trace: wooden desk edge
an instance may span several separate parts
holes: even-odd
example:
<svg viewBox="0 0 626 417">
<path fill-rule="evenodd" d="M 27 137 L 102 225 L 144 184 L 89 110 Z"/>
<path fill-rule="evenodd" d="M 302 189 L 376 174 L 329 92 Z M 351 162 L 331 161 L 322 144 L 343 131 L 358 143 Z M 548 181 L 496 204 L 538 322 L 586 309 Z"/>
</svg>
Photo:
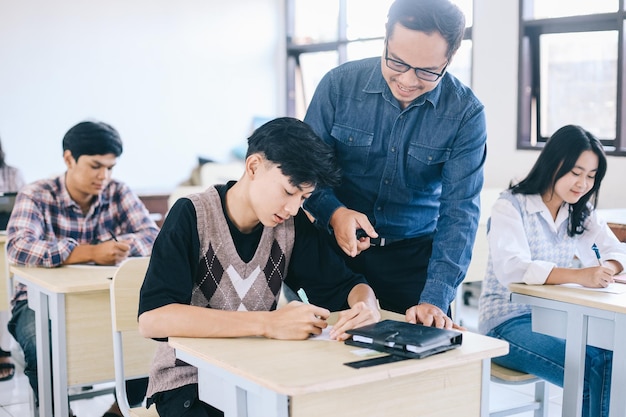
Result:
<svg viewBox="0 0 626 417">
<path fill-rule="evenodd" d="M 20 282 L 27 281 L 26 285 L 33 284 L 55 293 L 63 293 L 84 292 L 109 290 L 110 286 L 111 280 L 106 278 L 112 278 L 115 272 L 115 267 L 110 267 L 94 266 L 94 270 L 98 272 L 97 278 L 86 281 L 72 281 L 70 286 L 60 281 L 56 282 L 54 280 L 42 279 L 31 272 L 44 270 L 46 274 L 55 272 L 62 269 L 56 268 L 32 267 L 10 264 L 9 269 L 14 276 L 14 280 Z M 81 270 L 77 268 L 73 271 Z"/>
<path fill-rule="evenodd" d="M 233 364 L 205 358 L 199 360 L 223 369 L 283 395 L 291 396 L 332 390 L 372 382 L 384 383 L 385 380 L 414 373 L 420 373 L 463 365 L 473 361 L 479 361 L 507 354 L 509 350 L 508 342 L 474 333 L 465 331 L 463 343 L 460 347 L 422 359 L 399 362 L 357 370 L 349 377 L 342 376 L 331 380 L 305 385 L 286 385 L 249 374 Z M 169 342 L 170 346 L 180 350 L 191 356 L 195 356 L 184 342 L 190 338 L 170 337 Z M 311 341 L 311 343 L 335 343 L 337 342 Z M 353 360 L 359 360 L 356 356 Z M 415 368 L 420 368 L 417 372 Z"/>
</svg>

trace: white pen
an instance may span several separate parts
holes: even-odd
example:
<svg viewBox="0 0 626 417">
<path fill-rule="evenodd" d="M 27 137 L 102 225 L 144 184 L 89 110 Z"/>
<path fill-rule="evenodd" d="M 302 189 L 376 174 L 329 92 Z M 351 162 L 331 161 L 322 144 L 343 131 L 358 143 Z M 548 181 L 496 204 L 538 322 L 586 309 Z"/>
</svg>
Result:
<svg viewBox="0 0 626 417">
<path fill-rule="evenodd" d="M 309 304 L 309 301 L 307 296 L 303 288 L 300 288 L 297 292 L 297 294 L 300 298 L 303 303 L 308 304 Z"/>
</svg>

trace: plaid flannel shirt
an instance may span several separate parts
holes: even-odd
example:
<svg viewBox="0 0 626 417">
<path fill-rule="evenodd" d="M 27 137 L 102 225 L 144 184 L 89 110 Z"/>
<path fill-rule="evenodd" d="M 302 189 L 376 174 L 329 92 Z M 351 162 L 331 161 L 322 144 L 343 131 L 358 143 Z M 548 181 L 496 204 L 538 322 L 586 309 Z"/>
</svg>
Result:
<svg viewBox="0 0 626 417">
<path fill-rule="evenodd" d="M 129 241 L 131 247 L 129 256 L 149 256 L 159 230 L 144 205 L 128 186 L 112 179 L 95 199 L 88 212 L 84 214 L 81 209 L 71 198 L 65 186 L 65 174 L 55 178 L 37 181 L 24 187 L 18 195 L 15 206 L 7 227 L 7 255 L 10 263 L 19 265 L 49 267 L 61 266 L 78 244 L 93 244 L 110 240 L 112 232 L 119 240 Z M 27 300 L 27 288 L 22 284 L 18 284 L 12 301 L 13 306 L 17 300 Z"/>
</svg>

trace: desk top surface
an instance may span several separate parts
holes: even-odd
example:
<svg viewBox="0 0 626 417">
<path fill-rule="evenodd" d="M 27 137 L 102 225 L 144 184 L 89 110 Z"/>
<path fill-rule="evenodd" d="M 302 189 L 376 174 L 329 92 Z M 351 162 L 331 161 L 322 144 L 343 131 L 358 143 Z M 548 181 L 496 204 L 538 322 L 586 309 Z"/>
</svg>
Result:
<svg viewBox="0 0 626 417">
<path fill-rule="evenodd" d="M 626 293 L 617 294 L 563 286 L 557 285 L 540 285 L 510 284 L 509 289 L 514 293 L 522 294 L 552 300 L 605 310 L 619 313 L 626 314 Z M 617 285 L 626 285 L 626 284 L 614 284 Z"/>
<path fill-rule="evenodd" d="M 47 290 L 58 293 L 66 293 L 109 290 L 112 277 L 117 269 L 117 266 L 75 265 L 71 265 L 54 268 L 32 267 L 10 265 L 10 270 L 14 275 L 16 280 L 27 284 L 34 284 Z"/>
<path fill-rule="evenodd" d="M 418 360 L 408 360 L 365 368 L 355 369 L 344 365 L 344 363 L 364 359 L 351 352 L 360 348 L 346 345 L 342 342 L 323 340 L 288 341 L 251 337 L 226 339 L 222 338 L 169 338 L 170 345 L 195 357 L 199 360 L 219 367 L 229 372 L 253 381 L 276 392 L 286 395 L 297 395 L 343 388 L 371 382 L 383 382 L 391 378 L 461 365 L 471 362 L 502 355 L 508 353 L 508 343 L 503 341 L 464 331 L 462 345 L 449 351 Z"/>
</svg>

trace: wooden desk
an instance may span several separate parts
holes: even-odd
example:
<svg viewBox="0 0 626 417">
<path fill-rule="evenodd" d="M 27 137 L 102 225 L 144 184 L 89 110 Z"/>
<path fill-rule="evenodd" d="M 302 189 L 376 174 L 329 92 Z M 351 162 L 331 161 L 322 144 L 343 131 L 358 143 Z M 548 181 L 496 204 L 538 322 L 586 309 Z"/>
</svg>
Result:
<svg viewBox="0 0 626 417">
<path fill-rule="evenodd" d="M 117 267 L 76 265 L 57 268 L 35 268 L 10 266 L 14 279 L 27 285 L 29 306 L 34 310 L 36 316 L 37 352 L 40 412 L 40 416 L 68 416 L 68 387 L 74 385 L 82 385 L 114 380 L 111 314 L 109 292 L 111 279 Z M 54 400 L 54 414 L 52 410 L 52 393 Z"/>
<path fill-rule="evenodd" d="M 582 397 L 586 344 L 613 351 L 610 412 L 611 417 L 626 416 L 626 397 L 620 392 L 626 383 L 626 305 L 626 293 L 616 294 L 549 285 L 537 285 L 511 284 L 509 288 L 512 292 L 512 301 L 532 305 L 532 323 L 533 331 L 561 338 L 566 340 L 566 349 L 562 416 L 567 417 L 580 417 L 582 412 Z"/>
<path fill-rule="evenodd" d="M 361 359 L 351 352 L 358 349 L 339 342 L 310 340 L 300 341 L 285 341 L 256 338 L 210 339 L 170 338 L 168 343 L 176 348 L 177 357 L 199 368 L 199 382 L 200 398 L 225 412 L 225 417 L 243 416 L 254 417 L 317 417 L 321 415 L 339 415 L 343 417 L 420 415 L 418 416 L 487 416 L 490 366 L 490 358 L 508 353 L 508 343 L 466 331 L 460 348 L 419 360 L 409 360 L 366 368 L 354 369 L 342 364 Z"/>
</svg>

